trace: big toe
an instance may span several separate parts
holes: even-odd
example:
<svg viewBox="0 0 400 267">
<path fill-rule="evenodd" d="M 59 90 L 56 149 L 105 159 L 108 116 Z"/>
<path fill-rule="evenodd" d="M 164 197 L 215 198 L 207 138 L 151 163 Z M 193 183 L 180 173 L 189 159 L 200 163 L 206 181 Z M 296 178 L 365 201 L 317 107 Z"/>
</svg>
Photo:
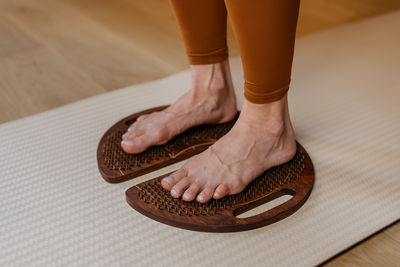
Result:
<svg viewBox="0 0 400 267">
<path fill-rule="evenodd" d="M 122 140 L 121 145 L 125 152 L 133 154 L 142 152 L 151 146 L 156 145 L 160 145 L 166 143 L 169 139 L 168 140 L 169 135 L 167 130 L 159 130 L 150 128 L 145 130 L 142 134 L 138 136 L 137 133 L 131 133 L 129 136 Z"/>
<path fill-rule="evenodd" d="M 197 196 L 197 201 L 201 203 L 204 203 L 208 201 L 213 197 L 215 190 L 215 186 L 209 185 L 207 185 Z"/>
<path fill-rule="evenodd" d="M 229 193 L 229 189 L 225 184 L 222 184 L 218 185 L 214 193 L 213 198 L 218 199 L 219 199 L 225 196 Z"/>
<path fill-rule="evenodd" d="M 145 150 L 150 146 L 143 138 L 139 137 L 138 138 L 128 139 L 122 140 L 121 145 L 123 149 L 126 153 L 133 154 L 139 153 L 144 151 Z"/>
</svg>

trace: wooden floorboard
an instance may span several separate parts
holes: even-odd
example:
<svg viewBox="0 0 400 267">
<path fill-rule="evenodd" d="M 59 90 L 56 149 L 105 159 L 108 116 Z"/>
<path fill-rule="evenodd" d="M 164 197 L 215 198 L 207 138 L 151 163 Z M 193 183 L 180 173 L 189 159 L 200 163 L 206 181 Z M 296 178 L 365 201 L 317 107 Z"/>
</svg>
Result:
<svg viewBox="0 0 400 267">
<path fill-rule="evenodd" d="M 113 1 L 101 0 L 0 0 L 0 123 L 20 118 L 73 102 L 91 96 L 123 87 L 163 77 L 188 68 L 188 64 L 182 40 L 175 18 L 167 0 L 117 0 Z M 297 33 L 297 37 L 303 36 L 345 23 L 393 11 L 400 8 L 400 0 L 302 0 Z M 329 261 L 326 266 L 399 266 L 400 258 L 400 227 L 398 223 Z M 231 25 L 228 20 L 228 44 L 231 57 L 239 55 Z"/>
<path fill-rule="evenodd" d="M 340 266 L 340 267 L 357 266 L 364 266 L 368 267 L 381 266 L 391 266 L 396 267 L 400 266 L 400 223 L 398 222 L 382 231 L 370 237 L 353 247 L 341 253 L 328 261 L 323 265 L 327 267 Z"/>
</svg>

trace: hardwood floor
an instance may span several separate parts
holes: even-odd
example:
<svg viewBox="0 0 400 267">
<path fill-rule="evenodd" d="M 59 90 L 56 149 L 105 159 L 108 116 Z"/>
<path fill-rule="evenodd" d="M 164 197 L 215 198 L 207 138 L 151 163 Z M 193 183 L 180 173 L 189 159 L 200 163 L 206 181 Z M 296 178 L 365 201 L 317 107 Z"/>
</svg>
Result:
<svg viewBox="0 0 400 267">
<path fill-rule="evenodd" d="M 338 267 L 359 266 L 367 267 L 382 266 L 391 266 L 396 267 L 400 266 L 400 223 L 398 222 L 387 228 L 364 241 L 334 257 L 323 264 L 324 266 L 329 267 L 340 266 Z"/>
<path fill-rule="evenodd" d="M 0 0 L 0 123 L 20 118 L 79 100 L 84 98 L 130 85 L 163 77 L 185 69 L 188 65 L 183 44 L 175 18 L 167 0 L 118 0 L 114 1 L 98 0 L 35 0 Z M 400 0 L 302 0 L 297 35 L 302 36 L 332 27 L 350 21 L 357 20 L 395 10 L 400 8 Z M 400 261 L 400 227 L 398 223 L 327 263 L 328 266 L 364 265 L 369 266 L 396 266 Z M 230 24 L 228 23 L 228 44 L 231 56 L 239 55 Z"/>
</svg>

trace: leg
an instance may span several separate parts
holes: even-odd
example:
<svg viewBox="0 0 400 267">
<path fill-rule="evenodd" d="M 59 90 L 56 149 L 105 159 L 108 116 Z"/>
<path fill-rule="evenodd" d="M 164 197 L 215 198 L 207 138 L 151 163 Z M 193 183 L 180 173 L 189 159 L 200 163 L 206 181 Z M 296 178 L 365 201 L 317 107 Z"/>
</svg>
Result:
<svg viewBox="0 0 400 267">
<path fill-rule="evenodd" d="M 206 202 L 213 197 L 217 199 L 229 194 L 235 194 L 240 192 L 253 180 L 267 169 L 287 162 L 295 155 L 296 149 L 295 136 L 289 115 L 287 99 L 287 93 L 289 86 L 299 4 L 299 0 L 251 0 L 247 1 L 235 0 L 226 0 L 226 5 L 234 28 L 242 59 L 245 78 L 245 98 L 240 117 L 232 129 L 224 136 L 206 150 L 188 160 L 183 167 L 161 181 L 164 188 L 171 191 L 172 196 L 182 198 L 189 201 L 196 198 L 200 202 Z"/>
<path fill-rule="evenodd" d="M 266 103 L 276 101 L 283 98 L 289 88 L 297 22 L 300 0 L 282 0 L 278 1 L 270 0 L 248 0 L 245 5 L 242 0 L 226 0 L 226 4 L 232 23 L 242 60 L 245 79 L 244 90 L 244 95 L 247 100 L 253 103 Z"/>
<path fill-rule="evenodd" d="M 185 45 L 189 62 L 191 65 L 210 64 L 223 61 L 228 58 L 228 49 L 226 41 L 226 33 L 227 13 L 224 2 L 223 0 L 203 0 L 199 1 L 193 0 L 170 0 L 171 5 L 178 22 Z"/>
<path fill-rule="evenodd" d="M 183 38 L 192 73 L 192 88 L 166 109 L 162 111 L 153 113 L 139 117 L 136 122 L 131 125 L 127 133 L 123 135 L 122 147 L 126 153 L 138 153 L 146 150 L 149 146 L 158 145 L 165 143 L 175 136 L 193 126 L 206 123 L 222 123 L 233 119 L 237 112 L 236 99 L 230 74 L 228 58 L 228 48 L 226 42 L 226 26 L 227 12 L 223 0 L 169 0 L 178 22 Z"/>
</svg>

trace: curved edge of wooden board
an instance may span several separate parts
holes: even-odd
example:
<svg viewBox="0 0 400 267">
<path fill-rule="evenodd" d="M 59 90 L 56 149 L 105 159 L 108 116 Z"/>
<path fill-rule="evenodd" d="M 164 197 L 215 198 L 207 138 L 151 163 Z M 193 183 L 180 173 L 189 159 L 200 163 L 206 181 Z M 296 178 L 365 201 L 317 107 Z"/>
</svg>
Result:
<svg viewBox="0 0 400 267">
<path fill-rule="evenodd" d="M 250 230 L 271 224 L 281 220 L 289 216 L 298 210 L 306 201 L 310 195 L 314 184 L 315 174 L 313 164 L 308 154 L 298 142 L 298 150 L 305 151 L 305 167 L 299 180 L 282 186 L 255 200 L 220 212 L 216 215 L 192 216 L 181 216 L 169 213 L 165 210 L 161 211 L 154 207 L 143 202 L 138 196 L 138 187 L 150 181 L 144 182 L 130 188 L 126 191 L 126 201 L 133 209 L 150 218 L 159 222 L 172 226 L 184 229 L 205 232 L 234 232 Z M 291 199 L 265 212 L 246 218 L 238 218 L 236 216 L 246 211 L 268 202 L 288 193 L 294 196 Z M 161 179 L 171 173 L 168 173 L 152 179 Z"/>
<path fill-rule="evenodd" d="M 104 161 L 102 150 L 108 136 L 116 131 L 126 127 L 134 122 L 140 115 L 162 110 L 168 107 L 170 105 L 164 105 L 144 110 L 128 116 L 122 119 L 117 122 L 106 131 L 100 140 L 98 144 L 97 151 L 97 158 L 98 168 L 100 173 L 105 180 L 110 183 L 117 183 L 124 182 L 167 166 L 186 159 L 203 151 L 209 147 L 211 143 L 196 144 L 196 146 L 186 150 L 181 153 L 175 157 L 171 158 L 167 158 L 154 164 L 148 165 L 134 171 L 125 173 L 120 170 L 119 171 L 112 171 L 108 169 Z M 240 112 L 239 110 L 236 116 L 239 116 Z"/>
<path fill-rule="evenodd" d="M 114 132 L 120 129 L 125 123 L 129 122 L 133 123 L 140 115 L 162 110 L 168 107 L 170 105 L 164 105 L 160 106 L 151 108 L 135 113 L 123 118 L 110 127 L 103 135 L 100 140 L 97 147 L 97 159 L 98 167 L 99 171 L 104 179 L 105 180 L 110 183 L 117 183 L 129 180 L 141 175 L 145 174 L 145 172 L 141 173 L 140 171 L 134 173 L 128 174 L 121 173 L 120 175 L 113 171 L 109 171 L 104 162 L 102 155 L 103 150 L 103 146 L 106 142 L 107 137 Z"/>
</svg>

